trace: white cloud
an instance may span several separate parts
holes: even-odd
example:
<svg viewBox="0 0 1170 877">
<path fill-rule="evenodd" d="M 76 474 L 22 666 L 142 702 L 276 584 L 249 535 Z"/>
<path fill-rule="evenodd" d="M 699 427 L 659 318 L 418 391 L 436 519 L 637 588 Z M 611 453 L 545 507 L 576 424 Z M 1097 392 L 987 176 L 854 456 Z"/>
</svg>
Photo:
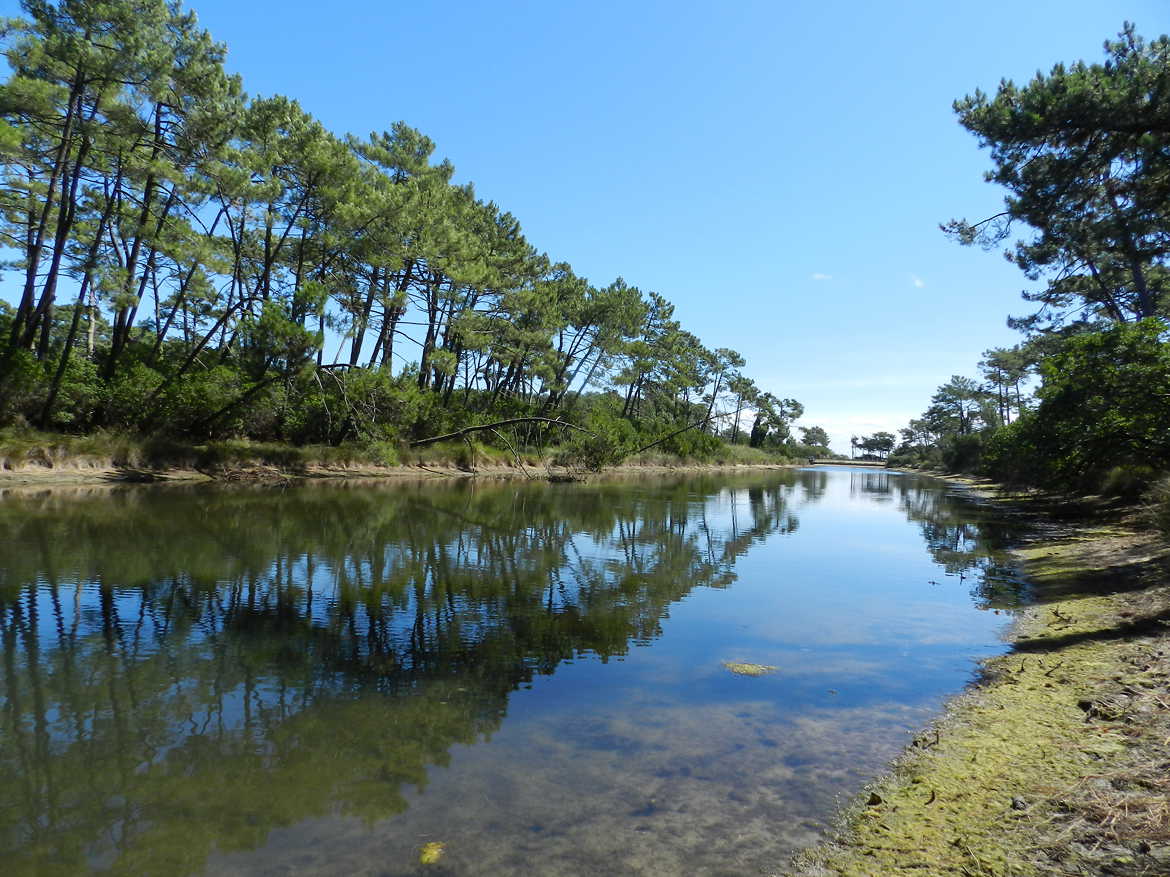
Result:
<svg viewBox="0 0 1170 877">
<path fill-rule="evenodd" d="M 910 274 L 910 280 L 914 287 L 919 288 L 923 288 L 927 285 L 920 277 L 915 274 Z"/>
<path fill-rule="evenodd" d="M 811 279 L 815 281 L 825 281 L 833 279 L 832 275 L 824 273 L 816 272 L 811 275 Z"/>
</svg>

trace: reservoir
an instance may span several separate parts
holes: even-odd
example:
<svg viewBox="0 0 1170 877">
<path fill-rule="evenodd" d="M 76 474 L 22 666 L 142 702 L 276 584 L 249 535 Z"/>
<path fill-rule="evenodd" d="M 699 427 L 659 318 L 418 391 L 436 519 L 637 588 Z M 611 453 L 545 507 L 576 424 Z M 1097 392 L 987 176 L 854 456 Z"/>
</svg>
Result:
<svg viewBox="0 0 1170 877">
<path fill-rule="evenodd" d="M 0 858 L 6 875 L 265 875 L 740 875 L 778 872 L 793 852 L 824 837 L 836 809 L 882 769 L 976 672 L 979 659 L 1004 650 L 1000 635 L 1026 588 L 1003 555 L 1024 524 L 947 481 L 883 470 L 828 467 L 642 477 L 573 485 L 528 481 L 348 482 L 284 486 L 131 487 L 12 493 L 0 499 Z"/>
</svg>

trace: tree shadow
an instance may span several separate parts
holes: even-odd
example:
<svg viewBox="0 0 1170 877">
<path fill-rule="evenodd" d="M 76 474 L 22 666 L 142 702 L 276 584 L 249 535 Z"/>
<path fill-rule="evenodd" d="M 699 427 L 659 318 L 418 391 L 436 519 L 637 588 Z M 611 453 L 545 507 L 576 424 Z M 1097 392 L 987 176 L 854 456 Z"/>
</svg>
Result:
<svg viewBox="0 0 1170 877">
<path fill-rule="evenodd" d="M 1163 554 L 1141 560 L 1131 560 L 1094 568 L 1080 569 L 1029 577 L 1025 593 L 1025 605 L 1036 605 L 1120 593 L 1130 593 L 1147 589 L 1170 580 L 1170 558 Z"/>
<path fill-rule="evenodd" d="M 1014 647 L 1014 653 L 1033 653 L 1057 651 L 1080 643 L 1123 640 L 1137 637 L 1165 635 L 1170 627 L 1170 607 L 1154 613 L 1129 619 L 1110 627 L 1061 635 L 1042 636 L 1017 642 Z"/>
</svg>

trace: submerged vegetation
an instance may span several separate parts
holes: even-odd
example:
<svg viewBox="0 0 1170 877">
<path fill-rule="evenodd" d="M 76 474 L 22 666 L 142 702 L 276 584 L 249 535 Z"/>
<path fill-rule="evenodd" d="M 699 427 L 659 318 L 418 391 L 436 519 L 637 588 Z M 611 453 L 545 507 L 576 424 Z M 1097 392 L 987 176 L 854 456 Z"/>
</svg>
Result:
<svg viewBox="0 0 1170 877">
<path fill-rule="evenodd" d="M 752 663 L 726 661 L 722 664 L 728 671 L 736 675 L 750 677 L 757 677 L 766 675 L 774 672 L 778 669 L 776 666 Z"/>
<path fill-rule="evenodd" d="M 203 442 L 237 438 L 297 445 L 397 445 L 489 421 L 535 417 L 570 420 L 588 432 L 571 435 L 544 420 L 476 437 L 503 450 L 541 451 L 550 446 L 596 467 L 651 447 L 684 457 L 709 458 L 725 443 L 823 455 L 829 437 L 817 430 L 822 447 L 798 446 L 788 429 L 803 407 L 757 387 L 736 350 L 708 347 L 679 323 L 667 298 L 618 280 L 597 286 L 528 243 L 515 216 L 453 180 L 453 164 L 435 159 L 433 141 L 401 121 L 366 137 L 333 135 L 288 96 L 246 97 L 240 78 L 224 72 L 225 48 L 199 27 L 193 14 L 166 0 L 24 0 L 25 17 L 4 22 L 4 42 L 11 75 L 0 87 L 0 232 L 21 288 L 13 306 L 0 301 L 0 425 L 80 434 L 98 429 Z"/>
<path fill-rule="evenodd" d="M 847 814 L 835 843 L 798 855 L 795 872 L 801 875 L 898 875 L 1163 874 L 1170 868 L 1170 813 L 1164 748 L 1170 726 L 1165 690 L 1170 671 L 1165 627 L 1167 547 L 1149 534 L 1134 534 L 1126 523 L 1049 523 L 1019 553 L 1037 604 L 1020 615 L 1013 634 L 1014 650 L 985 664 L 983 684 L 959 698 L 941 722 L 919 734 L 890 774 L 857 799 Z M 1016 494 L 1016 502 L 1036 502 Z"/>
</svg>

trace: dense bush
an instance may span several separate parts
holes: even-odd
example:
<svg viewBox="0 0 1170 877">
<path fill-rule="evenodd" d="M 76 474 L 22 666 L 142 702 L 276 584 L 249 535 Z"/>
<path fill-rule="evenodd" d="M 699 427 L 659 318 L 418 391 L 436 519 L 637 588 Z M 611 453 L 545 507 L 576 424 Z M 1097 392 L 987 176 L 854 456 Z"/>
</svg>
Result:
<svg viewBox="0 0 1170 877">
<path fill-rule="evenodd" d="M 893 468 L 938 469 L 943 467 L 942 451 L 937 447 L 931 446 L 909 446 L 901 448 L 887 458 L 887 465 Z"/>
<path fill-rule="evenodd" d="M 1108 474 L 1117 467 L 1133 471 L 1136 466 L 1164 472 L 1170 459 L 1170 346 L 1162 339 L 1164 328 L 1158 320 L 1146 320 L 1139 323 L 1116 325 L 1104 331 L 1071 336 L 1043 364 L 1038 408 L 993 434 L 983 455 L 983 467 L 992 476 L 1006 480 L 1048 482 L 1080 490 L 1098 490 L 1105 482 Z"/>
<path fill-rule="evenodd" d="M 630 422 L 615 415 L 604 406 L 597 406 L 590 411 L 584 426 L 590 434 L 574 432 L 554 457 L 554 462 L 559 465 L 583 467 L 592 471 L 598 471 L 606 466 L 616 464 L 637 449 L 639 434 Z"/>
<path fill-rule="evenodd" d="M 947 471 L 956 472 L 965 472 L 976 471 L 980 468 L 984 449 L 985 439 L 984 434 L 979 432 L 947 435 L 942 441 L 939 449 L 942 465 Z"/>
</svg>

